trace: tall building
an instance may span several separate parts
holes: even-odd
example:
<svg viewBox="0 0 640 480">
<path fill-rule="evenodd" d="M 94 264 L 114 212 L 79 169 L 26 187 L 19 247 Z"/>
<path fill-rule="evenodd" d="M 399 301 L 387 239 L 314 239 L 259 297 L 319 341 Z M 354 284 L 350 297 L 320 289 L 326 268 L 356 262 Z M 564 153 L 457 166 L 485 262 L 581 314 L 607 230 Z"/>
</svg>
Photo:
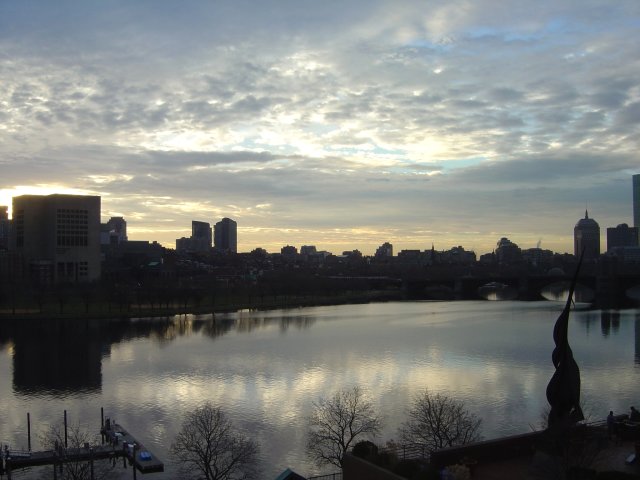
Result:
<svg viewBox="0 0 640 480">
<path fill-rule="evenodd" d="M 13 198 L 13 227 L 10 234 L 10 249 L 21 255 L 25 264 L 25 269 L 31 277 L 44 283 L 85 282 L 100 279 L 100 216 L 101 200 L 99 196 L 85 196 L 54 194 L 45 196 L 25 195 Z"/>
<path fill-rule="evenodd" d="M 506 237 L 502 237 L 497 243 L 495 251 L 496 259 L 499 265 L 504 265 L 516 263 L 522 260 L 522 253 L 520 247 L 514 243 Z"/>
<path fill-rule="evenodd" d="M 640 228 L 640 173 L 632 176 L 633 192 L 633 213 L 634 227 Z"/>
<path fill-rule="evenodd" d="M 393 255 L 393 245 L 388 242 L 386 242 L 377 248 L 375 254 L 375 258 L 381 258 L 392 257 Z"/>
<path fill-rule="evenodd" d="M 8 206 L 0 206 L 0 250 L 8 250 L 9 242 L 9 230 L 10 222 L 8 218 Z"/>
<path fill-rule="evenodd" d="M 107 223 L 108 228 L 109 226 L 110 232 L 114 233 L 118 240 L 118 243 L 122 243 L 128 241 L 127 232 L 127 225 L 125 219 L 122 217 L 111 217 Z"/>
<path fill-rule="evenodd" d="M 192 221 L 191 249 L 196 252 L 209 252 L 212 245 L 212 230 L 210 225 L 208 222 L 196 221 Z"/>
<path fill-rule="evenodd" d="M 588 211 L 585 211 L 585 217 L 577 222 L 574 228 L 574 253 L 578 258 L 584 250 L 584 260 L 592 260 L 597 258 L 600 254 L 600 228 L 598 224 L 595 220 L 588 217 Z"/>
<path fill-rule="evenodd" d="M 101 225 L 101 245 L 117 245 L 128 241 L 126 229 L 126 222 L 123 217 L 111 217 L 107 223 Z"/>
<path fill-rule="evenodd" d="M 639 231 L 638 227 L 630 227 L 625 223 L 623 223 L 614 228 L 607 228 L 607 251 L 611 250 L 618 247 L 637 247 L 638 243 Z"/>
<path fill-rule="evenodd" d="M 214 229 L 214 243 L 216 250 L 225 251 L 233 253 L 237 253 L 237 223 L 233 220 L 228 218 L 224 218 L 215 224 Z"/>
</svg>

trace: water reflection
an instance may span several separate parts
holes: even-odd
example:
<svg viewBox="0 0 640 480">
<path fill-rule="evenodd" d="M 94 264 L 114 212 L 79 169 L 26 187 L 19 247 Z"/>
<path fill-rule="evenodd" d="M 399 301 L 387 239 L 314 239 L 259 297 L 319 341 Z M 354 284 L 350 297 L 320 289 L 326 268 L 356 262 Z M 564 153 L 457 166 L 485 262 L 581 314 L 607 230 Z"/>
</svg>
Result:
<svg viewBox="0 0 640 480">
<path fill-rule="evenodd" d="M 274 317 L 257 315 L 253 312 L 240 312 L 236 314 L 224 314 L 216 317 L 212 316 L 181 315 L 172 317 L 127 319 L 102 321 L 85 320 L 7 321 L 0 324 L 0 347 L 10 346 L 13 360 L 13 387 L 16 393 L 63 395 L 82 392 L 87 393 L 100 390 L 102 385 L 102 359 L 110 356 L 113 345 L 138 339 L 147 339 L 160 346 L 168 344 L 181 337 L 199 335 L 214 339 L 233 332 L 250 333 L 255 330 L 277 326 L 280 332 L 286 332 L 292 327 L 298 330 L 308 329 L 315 321 L 314 317 L 302 315 L 282 315 Z"/>
<path fill-rule="evenodd" d="M 635 340 L 634 344 L 635 350 L 635 363 L 640 365 L 640 312 L 637 312 L 635 318 L 635 323 L 634 321 L 635 329 L 634 328 L 635 335 Z"/>
<path fill-rule="evenodd" d="M 620 325 L 620 313 L 615 311 L 601 311 L 601 331 L 603 336 L 608 336 L 611 332 L 612 327 L 615 334 L 618 332 Z"/>
<path fill-rule="evenodd" d="M 478 293 L 481 298 L 492 301 L 496 301 L 515 300 L 518 296 L 518 292 L 516 288 L 500 282 L 491 282 L 482 286 L 478 289 Z"/>
<path fill-rule="evenodd" d="M 483 433 L 486 438 L 529 431 L 529 424 L 537 424 L 546 405 L 545 390 L 551 374 L 552 328 L 562 305 L 545 302 L 477 302 L 413 302 L 306 308 L 263 312 L 248 311 L 213 316 L 186 315 L 162 319 L 140 319 L 129 321 L 0 325 L 0 401 L 6 414 L 0 417 L 0 441 L 20 445 L 24 435 L 23 420 L 26 411 L 43 424 L 67 408 L 76 419 L 95 419 L 101 406 L 144 440 L 165 462 L 170 458 L 169 448 L 185 412 L 207 400 L 223 407 L 238 426 L 249 431 L 262 446 L 263 478 L 273 478 L 288 466 L 308 475 L 321 473 L 305 458 L 305 420 L 312 402 L 339 389 L 358 384 L 369 391 L 387 421 L 380 440 L 395 438 L 411 397 L 425 388 L 457 397 L 483 419 Z M 637 311 L 607 312 L 584 310 L 571 313 L 570 342 L 582 373 L 583 395 L 596 415 L 638 404 L 636 396 L 640 361 L 640 315 Z M 51 358 L 61 358 L 56 364 L 51 380 L 43 379 L 37 368 Z M 56 371 L 79 358 L 91 366 L 91 371 Z M 173 478 L 171 470 L 155 478 Z"/>
<path fill-rule="evenodd" d="M 542 297 L 548 300 L 565 303 L 569 294 L 570 281 L 559 281 L 546 286 L 540 292 Z M 577 303 L 582 303 L 589 304 L 595 299 L 595 291 L 589 287 L 578 283 L 576 286 L 574 294 L 574 301 Z"/>
</svg>

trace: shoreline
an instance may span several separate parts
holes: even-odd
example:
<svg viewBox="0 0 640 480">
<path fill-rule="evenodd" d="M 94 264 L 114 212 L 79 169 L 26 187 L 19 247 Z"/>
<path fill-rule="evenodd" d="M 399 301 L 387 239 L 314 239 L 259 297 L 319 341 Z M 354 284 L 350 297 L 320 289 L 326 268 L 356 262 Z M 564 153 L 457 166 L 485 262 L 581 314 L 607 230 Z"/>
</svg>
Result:
<svg viewBox="0 0 640 480">
<path fill-rule="evenodd" d="M 125 311 L 116 309 L 95 311 L 80 311 L 76 310 L 62 313 L 53 311 L 25 311 L 13 313 L 0 310 L 0 322 L 13 321 L 72 320 L 80 321 L 99 320 L 129 320 L 143 318 L 159 318 L 183 315 L 199 315 L 234 312 L 245 309 L 256 310 L 269 310 L 332 305 L 357 304 L 405 300 L 401 292 L 386 292 L 371 291 L 364 294 L 353 294 L 333 296 L 305 296 L 288 298 L 271 301 L 254 301 L 238 302 L 219 305 L 182 306 L 158 307 L 152 308 L 131 306 Z"/>
</svg>

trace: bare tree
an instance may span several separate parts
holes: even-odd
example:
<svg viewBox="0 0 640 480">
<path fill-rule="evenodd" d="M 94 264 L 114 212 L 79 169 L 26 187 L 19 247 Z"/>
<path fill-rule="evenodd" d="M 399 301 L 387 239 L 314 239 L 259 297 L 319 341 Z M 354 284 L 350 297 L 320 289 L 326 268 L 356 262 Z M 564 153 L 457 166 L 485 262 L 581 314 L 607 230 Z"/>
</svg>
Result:
<svg viewBox="0 0 640 480">
<path fill-rule="evenodd" d="M 313 403 L 313 411 L 309 418 L 309 428 L 307 444 L 307 451 L 309 455 L 318 465 L 331 464 L 341 468 L 344 455 L 357 439 L 365 439 L 375 436 L 381 428 L 381 418 L 376 412 L 372 403 L 360 388 L 356 386 L 351 389 L 337 392 L 331 397 Z"/>
<path fill-rule="evenodd" d="M 56 477 L 62 480 L 90 480 L 88 479 L 101 480 L 117 477 L 114 464 L 111 460 L 106 460 L 64 462 L 60 471 Z M 99 438 L 98 434 L 92 435 L 79 425 L 70 425 L 67 429 L 67 439 L 66 443 L 71 450 L 83 448 L 87 445 L 99 445 Z M 46 448 L 53 449 L 62 449 L 65 445 L 65 433 L 63 428 L 57 425 L 52 425 L 41 437 L 41 441 Z M 50 472 L 43 473 L 43 478 L 51 478 Z M 59 468 L 55 464 L 53 468 Z"/>
<path fill-rule="evenodd" d="M 257 459 L 258 447 L 256 443 L 234 430 L 231 422 L 219 408 L 207 403 L 202 406 L 186 414 L 181 430 L 178 434 L 172 446 L 173 454 L 183 478 L 204 478 L 208 480 L 238 480 L 254 478 L 256 471 L 255 467 Z"/>
<path fill-rule="evenodd" d="M 440 393 L 434 394 L 426 390 L 416 396 L 408 410 L 409 419 L 401 426 L 399 434 L 403 442 L 409 444 L 418 444 L 429 450 L 433 450 L 470 443 L 481 439 L 480 433 L 481 419 L 466 410 L 463 403 Z"/>
</svg>

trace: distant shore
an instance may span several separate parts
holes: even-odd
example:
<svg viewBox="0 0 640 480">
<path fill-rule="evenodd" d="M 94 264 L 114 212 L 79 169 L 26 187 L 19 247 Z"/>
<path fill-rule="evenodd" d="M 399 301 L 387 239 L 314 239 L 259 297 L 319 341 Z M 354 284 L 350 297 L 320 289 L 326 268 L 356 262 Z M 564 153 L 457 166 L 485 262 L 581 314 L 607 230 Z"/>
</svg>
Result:
<svg viewBox="0 0 640 480">
<path fill-rule="evenodd" d="M 215 304 L 208 304 L 180 306 L 173 305 L 158 307 L 152 307 L 148 305 L 130 305 L 126 308 L 110 308 L 104 304 L 89 304 L 88 306 L 75 303 L 65 307 L 62 312 L 49 305 L 40 309 L 35 306 L 13 310 L 5 308 L 0 311 L 0 322 L 14 320 L 26 321 L 33 320 L 98 320 L 164 317 L 189 314 L 198 315 L 233 312 L 244 309 L 261 310 L 266 310 L 331 305 L 356 304 L 405 300 L 401 291 L 385 291 L 350 292 L 336 295 L 308 295 L 280 297 L 275 299 L 261 299 L 233 301 Z"/>
</svg>

